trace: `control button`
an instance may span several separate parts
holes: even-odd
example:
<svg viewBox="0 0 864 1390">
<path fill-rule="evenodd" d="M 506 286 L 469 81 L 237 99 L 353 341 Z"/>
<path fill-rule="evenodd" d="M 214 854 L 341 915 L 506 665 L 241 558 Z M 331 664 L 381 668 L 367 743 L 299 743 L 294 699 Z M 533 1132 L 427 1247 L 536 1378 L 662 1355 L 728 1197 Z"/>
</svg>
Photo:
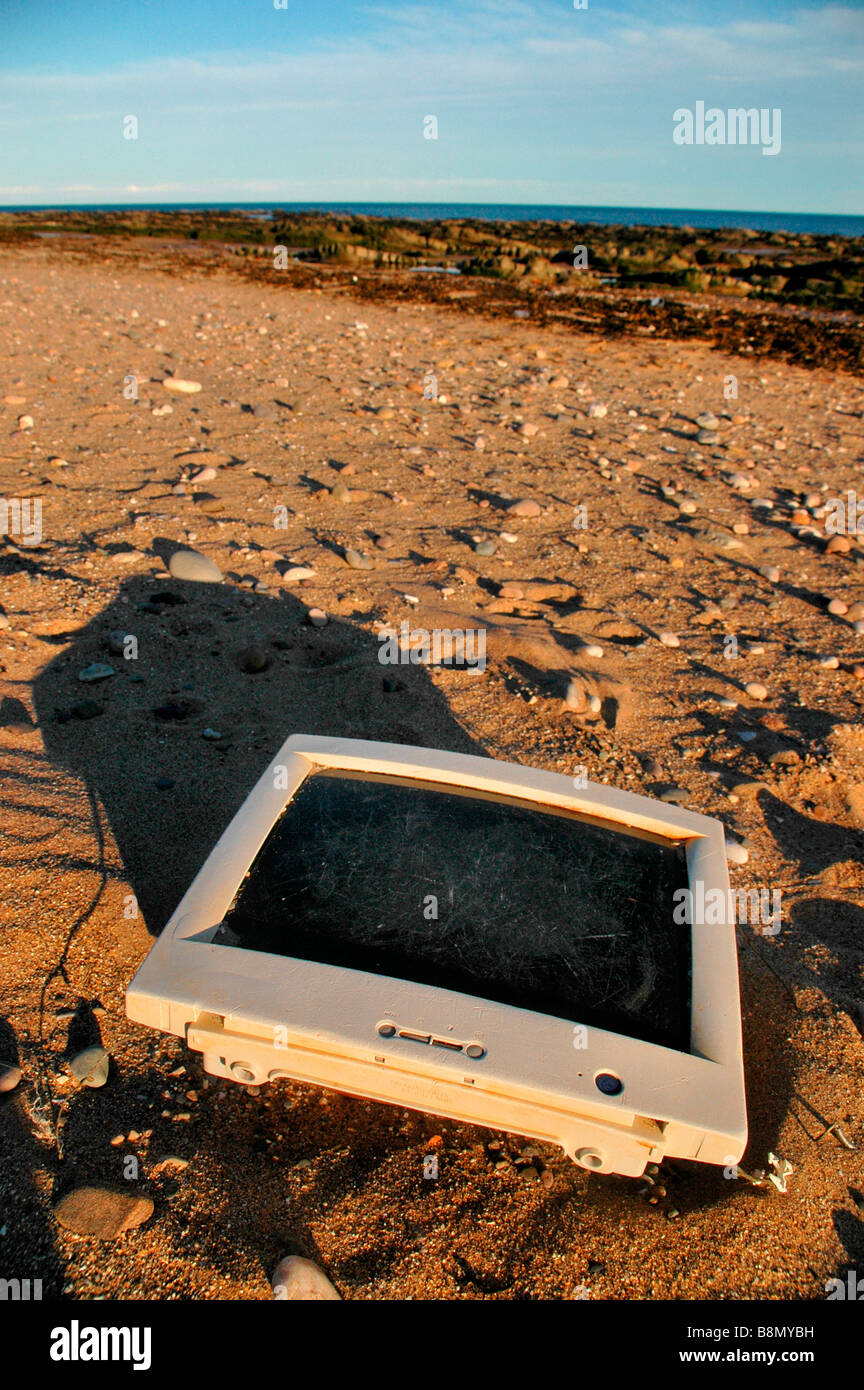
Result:
<svg viewBox="0 0 864 1390">
<path fill-rule="evenodd" d="M 482 1044 L 474 1042 L 468 1045 L 465 1050 L 467 1056 L 473 1059 L 482 1059 L 486 1054 L 486 1049 Z"/>
<path fill-rule="evenodd" d="M 595 1084 L 602 1093 L 609 1096 L 617 1096 L 624 1090 L 623 1083 L 619 1077 L 609 1072 L 600 1072 L 595 1078 Z"/>
<path fill-rule="evenodd" d="M 238 1080 L 245 1083 L 254 1083 L 255 1079 L 255 1072 L 248 1064 L 241 1062 L 234 1062 L 230 1064 L 230 1070 L 233 1076 Z"/>
</svg>

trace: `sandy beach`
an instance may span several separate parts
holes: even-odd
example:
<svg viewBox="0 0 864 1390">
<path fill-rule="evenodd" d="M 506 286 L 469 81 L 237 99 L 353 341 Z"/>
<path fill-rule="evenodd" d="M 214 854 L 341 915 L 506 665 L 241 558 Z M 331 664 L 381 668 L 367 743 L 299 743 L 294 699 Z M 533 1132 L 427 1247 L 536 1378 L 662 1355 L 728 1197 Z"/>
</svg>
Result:
<svg viewBox="0 0 864 1390">
<path fill-rule="evenodd" d="M 346 1300 L 821 1299 L 828 1279 L 864 1262 L 864 725 L 864 533 L 830 531 L 831 501 L 864 487 L 864 385 L 845 371 L 720 350 L 704 339 L 582 333 L 567 324 L 362 294 L 349 275 L 315 288 L 302 266 L 274 284 L 216 265 L 205 274 L 168 272 L 162 249 L 138 242 L 85 254 L 62 240 L 0 245 L 0 490 L 9 518 L 0 542 L 0 939 L 0 1058 L 22 1074 L 0 1103 L 3 1276 L 43 1279 L 44 1298 L 270 1299 L 273 1267 L 291 1251 L 316 1260 Z M 206 1077 L 196 1053 L 125 1019 L 124 989 L 219 834 L 291 731 L 361 737 L 482 754 L 675 800 L 720 819 L 745 850 L 729 868 L 733 886 L 782 892 L 782 926 L 774 936 L 742 923 L 738 935 L 750 1139 L 743 1169 L 768 1170 L 771 1153 L 793 1165 L 786 1192 L 695 1163 L 668 1161 L 650 1181 L 591 1175 L 530 1141 L 282 1081 L 260 1091 Z M 378 629 L 405 621 L 423 629 L 483 627 L 488 647 L 485 673 L 407 665 L 382 680 Z M 86 1185 L 125 1191 L 130 1228 L 104 1240 L 74 1234 L 58 1216 L 68 1195 Z M 177 547 L 191 547 L 220 567 L 221 584 L 175 580 L 166 567 Z M 70 1074 L 69 1059 L 94 1044 L 111 1056 L 107 1084 L 88 1088 Z M 115 633 L 135 635 L 137 658 L 124 661 Z M 423 1177 L 428 1154 L 438 1155 L 438 1179 Z M 369 568 L 351 568 L 346 550 L 368 557 Z M 81 680 L 101 662 L 114 674 Z"/>
</svg>

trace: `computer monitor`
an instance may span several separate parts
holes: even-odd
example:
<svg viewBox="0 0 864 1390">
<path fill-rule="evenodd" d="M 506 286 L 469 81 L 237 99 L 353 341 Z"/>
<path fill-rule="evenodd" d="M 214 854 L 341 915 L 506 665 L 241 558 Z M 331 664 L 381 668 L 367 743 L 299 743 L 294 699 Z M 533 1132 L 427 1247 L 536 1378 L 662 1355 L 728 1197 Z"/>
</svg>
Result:
<svg viewBox="0 0 864 1390">
<path fill-rule="evenodd" d="M 218 842 L 126 992 L 129 1018 L 185 1038 L 211 1074 L 254 1085 L 286 1077 L 556 1143 L 586 1169 L 637 1176 L 667 1154 L 725 1164 L 744 1153 L 746 1128 L 736 950 L 722 826 L 713 819 L 624 791 L 490 759 L 367 741 L 294 735 L 287 740 Z"/>
</svg>

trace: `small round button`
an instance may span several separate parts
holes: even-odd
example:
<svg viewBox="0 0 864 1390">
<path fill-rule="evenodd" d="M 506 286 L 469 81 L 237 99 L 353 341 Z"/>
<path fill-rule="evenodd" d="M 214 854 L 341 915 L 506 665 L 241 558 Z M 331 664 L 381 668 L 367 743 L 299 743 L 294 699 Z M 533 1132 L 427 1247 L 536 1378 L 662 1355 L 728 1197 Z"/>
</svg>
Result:
<svg viewBox="0 0 864 1390">
<path fill-rule="evenodd" d="M 396 1025 L 388 1021 L 383 1021 L 378 1024 L 377 1030 L 379 1035 L 386 1038 L 392 1037 L 397 1033 Z"/>
<path fill-rule="evenodd" d="M 230 1066 L 231 1073 L 236 1079 L 245 1083 L 253 1083 L 255 1080 L 255 1073 L 249 1065 L 241 1062 L 233 1062 Z"/>
<path fill-rule="evenodd" d="M 601 1072 L 595 1078 L 595 1084 L 602 1093 L 609 1096 L 615 1096 L 620 1094 L 623 1090 L 623 1083 L 620 1078 L 609 1072 Z"/>
<path fill-rule="evenodd" d="M 466 1055 L 472 1059 L 480 1059 L 486 1055 L 486 1049 L 481 1043 L 471 1043 L 466 1048 Z"/>
</svg>

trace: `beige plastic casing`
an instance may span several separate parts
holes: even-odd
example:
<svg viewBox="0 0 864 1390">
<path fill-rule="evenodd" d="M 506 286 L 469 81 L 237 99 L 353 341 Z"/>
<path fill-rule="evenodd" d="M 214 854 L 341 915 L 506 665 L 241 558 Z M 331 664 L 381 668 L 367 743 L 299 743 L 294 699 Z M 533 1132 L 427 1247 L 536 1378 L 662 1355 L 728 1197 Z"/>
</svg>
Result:
<svg viewBox="0 0 864 1390">
<path fill-rule="evenodd" d="M 289 1078 L 454 1119 L 507 1130 L 561 1146 L 575 1162 L 593 1171 L 638 1176 L 666 1155 L 728 1165 L 742 1156 L 747 1138 L 735 930 L 731 912 L 723 826 L 716 820 L 618 789 L 589 783 L 577 789 L 567 776 L 483 758 L 391 744 L 295 734 L 288 738 L 214 848 L 126 991 L 129 1019 L 182 1037 L 201 1054 L 208 1073 L 249 1084 Z M 272 827 L 305 778 L 319 769 L 340 769 L 469 789 L 583 815 L 622 830 L 641 831 L 684 846 L 691 890 L 700 880 L 705 894 L 693 892 L 691 901 L 728 904 L 720 922 L 692 922 L 691 1042 L 689 1054 L 544 1014 L 415 982 L 218 944 L 214 939 L 236 892 Z M 624 1085 L 617 1096 L 601 1095 L 594 1078 L 611 1071 Z"/>
</svg>

